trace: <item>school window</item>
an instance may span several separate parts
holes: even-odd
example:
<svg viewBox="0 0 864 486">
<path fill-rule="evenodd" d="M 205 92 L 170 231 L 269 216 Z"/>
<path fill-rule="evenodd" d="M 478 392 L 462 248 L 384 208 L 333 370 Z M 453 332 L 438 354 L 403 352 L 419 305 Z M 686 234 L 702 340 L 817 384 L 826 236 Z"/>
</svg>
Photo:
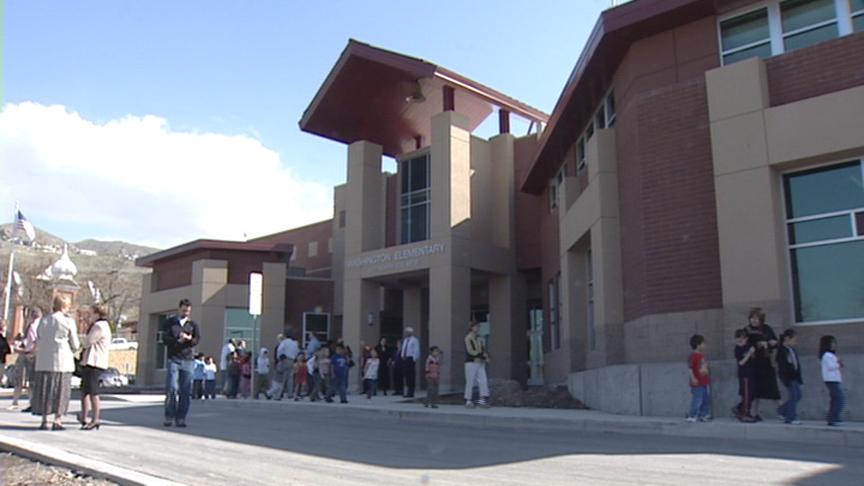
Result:
<svg viewBox="0 0 864 486">
<path fill-rule="evenodd" d="M 318 253 L 318 243 L 316 242 L 310 242 L 308 245 L 308 254 L 309 258 L 316 257 Z"/>
<path fill-rule="evenodd" d="M 428 153 L 417 157 L 399 162 L 399 169 L 401 180 L 401 243 L 405 244 L 429 239 L 430 211 L 430 170 Z"/>
<path fill-rule="evenodd" d="M 167 368 L 167 358 L 166 347 L 163 340 L 169 318 L 175 314 L 171 313 L 169 314 L 163 314 L 158 316 L 158 322 L 156 332 L 156 357 L 155 361 L 157 369 L 163 369 Z"/>
<path fill-rule="evenodd" d="M 864 0 L 850 0 L 850 6 L 852 18 L 853 30 L 855 32 L 864 32 Z"/>
<path fill-rule="evenodd" d="M 248 349 L 258 350 L 258 340 L 260 336 L 260 325 L 257 324 L 254 317 L 249 313 L 248 308 L 225 308 L 224 313 L 224 329 L 223 342 L 232 338 L 240 340 L 246 340 Z"/>
<path fill-rule="evenodd" d="M 735 14 L 719 20 L 722 64 L 729 64 L 752 57 L 766 58 L 816 44 L 861 30 L 864 14 L 864 0 L 769 0 L 745 12 Z"/>
<path fill-rule="evenodd" d="M 339 228 L 344 228 L 346 223 L 346 211 L 343 210 L 339 212 Z"/>
<path fill-rule="evenodd" d="M 333 242 L 332 237 L 330 238 L 328 238 L 328 253 L 332 253 L 333 251 Z"/>
<path fill-rule="evenodd" d="M 581 173 L 586 166 L 586 157 L 585 142 L 584 138 L 580 137 L 576 145 L 577 167 L 577 173 Z"/>
<path fill-rule="evenodd" d="M 797 323 L 808 324 L 859 321 L 864 318 L 864 274 L 861 270 L 864 266 L 864 164 L 861 160 L 784 175 L 789 256 L 792 278 L 795 318 Z"/>
<path fill-rule="evenodd" d="M 605 104 L 606 126 L 610 128 L 614 126 L 616 118 L 616 112 L 614 96 L 614 91 L 610 91 L 605 100 Z"/>
<path fill-rule="evenodd" d="M 586 290 L 587 294 L 586 299 L 586 308 L 587 314 L 586 318 L 588 334 L 588 340 L 589 350 L 596 350 L 595 312 L 594 301 L 594 284 L 592 258 L 592 253 L 589 249 L 585 255 L 586 283 Z"/>
</svg>

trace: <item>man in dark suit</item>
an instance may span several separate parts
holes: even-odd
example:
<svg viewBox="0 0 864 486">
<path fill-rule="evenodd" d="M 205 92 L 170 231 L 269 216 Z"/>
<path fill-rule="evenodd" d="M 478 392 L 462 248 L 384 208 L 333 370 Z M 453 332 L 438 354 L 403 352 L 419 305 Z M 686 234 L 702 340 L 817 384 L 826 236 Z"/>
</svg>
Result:
<svg viewBox="0 0 864 486">
<path fill-rule="evenodd" d="M 186 427 L 186 417 L 190 407 L 194 364 L 194 349 L 200 339 L 199 325 L 190 319 L 191 311 L 191 302 L 187 299 L 182 299 L 178 306 L 178 314 L 167 321 L 166 326 L 163 330 L 163 341 L 165 345 L 168 359 L 166 381 L 165 416 L 164 426 L 170 426 L 174 423 L 177 427 Z"/>
</svg>

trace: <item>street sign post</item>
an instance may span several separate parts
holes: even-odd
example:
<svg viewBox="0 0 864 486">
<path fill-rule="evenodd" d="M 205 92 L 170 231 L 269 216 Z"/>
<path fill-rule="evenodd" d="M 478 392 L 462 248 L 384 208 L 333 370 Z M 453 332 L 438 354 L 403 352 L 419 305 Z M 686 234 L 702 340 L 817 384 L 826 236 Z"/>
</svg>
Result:
<svg viewBox="0 0 864 486">
<path fill-rule="evenodd" d="M 252 397 L 257 397 L 257 393 L 256 389 L 258 380 L 257 371 L 257 355 L 260 345 L 259 341 L 260 317 L 262 311 L 263 277 L 262 273 L 250 273 L 249 280 L 249 312 L 253 317 L 253 343 L 252 348 L 253 352 L 252 371 L 251 391 Z"/>
</svg>

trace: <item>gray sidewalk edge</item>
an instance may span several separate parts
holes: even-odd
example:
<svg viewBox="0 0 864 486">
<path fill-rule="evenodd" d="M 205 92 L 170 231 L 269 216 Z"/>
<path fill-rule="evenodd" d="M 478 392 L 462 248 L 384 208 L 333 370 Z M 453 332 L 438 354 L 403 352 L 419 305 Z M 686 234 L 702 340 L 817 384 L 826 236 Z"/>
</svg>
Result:
<svg viewBox="0 0 864 486">
<path fill-rule="evenodd" d="M 33 443 L 25 440 L 10 437 L 0 434 L 0 451 L 8 452 L 32 460 L 38 461 L 49 465 L 63 467 L 96 478 L 115 482 L 124 486 L 181 486 L 183 484 L 136 471 L 120 467 L 65 451 L 56 447 Z"/>
</svg>

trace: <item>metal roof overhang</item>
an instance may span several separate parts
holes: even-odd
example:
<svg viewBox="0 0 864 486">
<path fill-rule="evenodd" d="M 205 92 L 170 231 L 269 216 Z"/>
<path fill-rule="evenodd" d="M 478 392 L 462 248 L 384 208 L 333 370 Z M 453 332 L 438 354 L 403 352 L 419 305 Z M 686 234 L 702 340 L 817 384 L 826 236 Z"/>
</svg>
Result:
<svg viewBox="0 0 864 486">
<path fill-rule="evenodd" d="M 371 46 L 351 39 L 303 115 L 299 123 L 301 130 L 347 144 L 362 140 L 370 141 L 381 145 L 385 154 L 393 158 L 416 149 L 416 137 L 420 136 L 424 145 L 430 141 L 431 117 L 443 110 L 443 86 L 449 86 L 455 89 L 455 110 L 468 118 L 472 131 L 485 120 L 496 106 L 531 121 L 547 123 L 548 114 L 465 77 L 427 61 Z M 421 102 L 407 100 L 422 92 Z"/>
</svg>

